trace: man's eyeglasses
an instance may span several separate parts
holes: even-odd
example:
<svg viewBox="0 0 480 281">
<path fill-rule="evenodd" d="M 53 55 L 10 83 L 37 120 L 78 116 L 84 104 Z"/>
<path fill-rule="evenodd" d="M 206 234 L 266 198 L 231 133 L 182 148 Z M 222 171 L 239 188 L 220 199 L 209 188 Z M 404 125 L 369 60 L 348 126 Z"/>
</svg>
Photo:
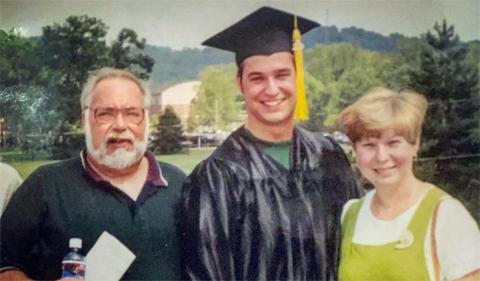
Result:
<svg viewBox="0 0 480 281">
<path fill-rule="evenodd" d="M 109 124 L 114 122 L 120 112 L 122 116 L 126 123 L 139 125 L 143 121 L 145 113 L 145 108 L 137 108 L 133 107 L 129 108 L 123 108 L 119 109 L 110 107 L 100 107 L 95 109 L 87 108 L 94 112 L 94 117 L 95 121 L 101 124 Z"/>
</svg>

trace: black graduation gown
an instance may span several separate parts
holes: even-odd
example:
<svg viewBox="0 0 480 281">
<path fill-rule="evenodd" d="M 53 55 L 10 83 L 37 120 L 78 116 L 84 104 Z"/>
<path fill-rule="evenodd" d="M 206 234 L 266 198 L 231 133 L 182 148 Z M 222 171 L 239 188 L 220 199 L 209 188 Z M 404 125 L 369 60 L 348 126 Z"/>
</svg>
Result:
<svg viewBox="0 0 480 281">
<path fill-rule="evenodd" d="M 264 144 L 254 139 L 241 127 L 230 135 L 220 147 L 207 159 L 198 165 L 184 183 L 182 197 L 182 207 L 183 217 L 182 226 L 184 278 L 195 280 L 336 280 L 339 255 L 340 233 L 340 218 L 343 205 L 349 199 L 360 195 L 349 163 L 341 148 L 333 140 L 297 127 L 295 128 L 290 153 L 290 170 L 263 152 Z"/>
</svg>

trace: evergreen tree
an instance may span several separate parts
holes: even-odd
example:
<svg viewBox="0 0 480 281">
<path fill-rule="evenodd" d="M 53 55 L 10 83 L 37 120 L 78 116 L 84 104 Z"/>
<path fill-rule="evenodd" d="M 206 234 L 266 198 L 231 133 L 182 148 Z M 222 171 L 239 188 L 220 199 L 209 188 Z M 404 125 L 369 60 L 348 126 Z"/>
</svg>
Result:
<svg viewBox="0 0 480 281">
<path fill-rule="evenodd" d="M 163 114 L 159 117 L 159 121 L 157 127 L 157 131 L 153 134 L 154 138 L 152 142 L 153 147 L 155 151 L 161 154 L 167 154 L 176 153 L 182 150 L 181 142 L 183 131 L 181 121 L 174 111 L 172 107 L 168 106 L 165 110 Z"/>
<path fill-rule="evenodd" d="M 457 196 L 466 200 L 474 200 L 467 204 L 473 214 L 479 214 L 478 202 L 480 185 L 479 176 L 480 172 L 479 153 L 480 155 L 479 121 L 478 114 L 480 107 L 478 68 L 478 63 L 467 60 L 468 49 L 467 45 L 461 43 L 452 26 L 448 26 L 445 19 L 442 24 L 436 23 L 434 27 L 435 33 L 427 32 L 423 37 L 425 43 L 418 59 L 418 66 L 413 68 L 410 75 L 412 87 L 425 95 L 429 102 L 429 108 L 424 125 L 421 152 L 421 157 L 433 159 L 437 172 L 434 179 L 428 179 L 440 185 L 448 191 Z"/>
</svg>

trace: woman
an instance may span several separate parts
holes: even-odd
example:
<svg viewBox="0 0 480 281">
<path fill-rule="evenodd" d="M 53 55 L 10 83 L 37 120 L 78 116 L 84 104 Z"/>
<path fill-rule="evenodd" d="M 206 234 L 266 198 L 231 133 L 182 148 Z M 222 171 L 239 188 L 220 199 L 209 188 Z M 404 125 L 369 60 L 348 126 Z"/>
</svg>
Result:
<svg viewBox="0 0 480 281">
<path fill-rule="evenodd" d="M 413 172 L 413 163 L 417 156 L 420 142 L 421 128 L 428 103 L 423 96 L 411 91 L 396 92 L 378 87 L 344 110 L 340 115 L 340 122 L 351 142 L 356 155 L 357 165 L 362 175 L 375 187 L 362 198 L 349 201 L 344 208 L 342 227 L 342 244 L 339 280 L 480 280 L 480 232 L 477 224 L 461 203 L 437 187 L 417 179 Z"/>
</svg>

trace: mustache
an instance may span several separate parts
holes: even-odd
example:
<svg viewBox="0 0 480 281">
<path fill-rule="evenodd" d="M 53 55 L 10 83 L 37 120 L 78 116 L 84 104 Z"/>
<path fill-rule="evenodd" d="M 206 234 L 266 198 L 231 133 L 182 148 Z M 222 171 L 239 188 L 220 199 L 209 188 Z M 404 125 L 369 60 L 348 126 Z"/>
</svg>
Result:
<svg viewBox="0 0 480 281">
<path fill-rule="evenodd" d="M 106 138 L 107 143 L 108 142 L 113 140 L 120 139 L 130 141 L 134 142 L 133 141 L 136 139 L 132 132 L 126 131 L 127 132 L 117 133 L 113 132 L 108 134 Z"/>
</svg>

